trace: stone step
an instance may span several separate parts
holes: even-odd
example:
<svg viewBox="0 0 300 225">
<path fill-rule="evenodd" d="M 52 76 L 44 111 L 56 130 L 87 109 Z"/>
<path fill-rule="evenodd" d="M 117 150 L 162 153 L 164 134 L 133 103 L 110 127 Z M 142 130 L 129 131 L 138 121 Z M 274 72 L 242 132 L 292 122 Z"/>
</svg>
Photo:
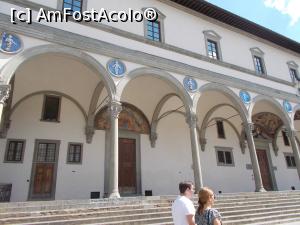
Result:
<svg viewBox="0 0 300 225">
<path fill-rule="evenodd" d="M 53 204 L 41 206 L 20 207 L 12 207 L 0 208 L 0 213 L 17 212 L 43 211 L 47 211 L 56 209 L 60 210 L 67 209 L 88 208 L 101 206 L 109 208 L 109 207 L 113 207 L 116 205 L 121 206 L 124 204 L 130 204 L 125 201 L 121 201 L 121 205 L 119 201 L 115 202 L 111 201 L 110 203 L 104 204 L 91 201 L 93 203 L 73 204 L 67 204 L 55 205 Z M 255 204 L 259 204 L 262 202 L 266 203 L 269 202 L 278 202 L 279 200 L 282 202 L 290 201 L 291 199 L 295 202 L 300 200 L 300 196 L 295 197 L 291 197 L 277 198 L 279 197 L 263 198 L 258 198 L 244 199 L 248 201 L 237 201 L 237 199 L 231 199 L 231 201 L 227 200 L 227 201 L 216 200 L 216 207 L 220 208 L 225 207 L 232 205 Z M 172 204 L 172 200 L 163 199 L 165 200 L 148 200 L 150 201 L 143 200 L 142 202 L 138 202 L 134 201 L 135 202 L 130 203 L 131 205 L 135 204 L 144 205 L 151 205 L 156 204 L 164 206 Z M 197 201 L 194 201 L 195 205 L 197 204 Z M 123 206 L 126 207 L 126 205 Z"/>
<path fill-rule="evenodd" d="M 25 217 L 12 217 L 4 218 L 0 217 L 0 223 L 19 223 L 23 222 L 24 223 L 33 222 L 53 220 L 64 220 L 70 218 L 72 219 L 75 218 L 96 217 L 101 218 L 112 217 L 116 215 L 123 216 L 131 215 L 136 214 L 144 214 L 155 213 L 158 215 L 161 213 L 167 213 L 171 212 L 171 208 L 169 207 L 164 208 L 158 207 L 160 208 L 138 209 L 133 210 L 135 211 L 130 210 L 126 210 L 104 211 L 92 211 L 94 210 L 75 212 L 71 213 L 63 212 L 60 214 L 54 214 L 56 215 L 42 213 L 34 215 L 30 215 Z"/>
<path fill-rule="evenodd" d="M 238 220 L 246 220 L 250 219 L 263 217 L 281 216 L 289 215 L 294 213 L 295 214 L 299 214 L 300 217 L 300 209 L 291 209 L 289 210 L 278 210 L 270 212 L 261 212 L 253 213 L 251 212 L 243 214 L 230 216 L 224 216 L 223 219 L 224 223 L 225 221 Z"/>
<path fill-rule="evenodd" d="M 134 212 L 122 211 L 118 211 L 112 212 L 115 214 L 109 214 L 106 212 L 97 212 L 95 213 L 91 212 L 85 213 L 67 214 L 51 216 L 41 216 L 21 218 L 9 218 L 0 220 L 1 224 L 10 224 L 37 223 L 47 221 L 51 221 L 51 224 L 55 222 L 52 221 L 70 221 L 81 219 L 92 219 L 97 218 L 97 222 L 103 223 L 104 222 L 109 222 L 117 220 L 121 217 L 125 219 L 134 217 L 136 219 L 149 218 L 154 216 L 159 218 L 167 215 L 171 216 L 170 208 L 154 208 L 156 209 L 136 210 Z M 243 210 L 245 211 L 238 210 L 225 213 L 221 211 L 223 219 L 223 221 L 232 220 L 236 220 L 248 218 L 258 217 L 261 215 L 271 215 L 288 214 L 292 212 L 296 213 L 300 213 L 300 207 L 298 211 L 298 209 L 298 205 L 294 207 L 284 208 L 280 207 L 274 208 L 270 208 L 267 212 L 264 208 L 259 208 L 255 210 Z"/>
<path fill-rule="evenodd" d="M 130 202 L 134 203 L 136 201 L 140 202 L 141 201 L 154 201 L 152 202 L 164 200 L 170 201 L 168 200 L 173 200 L 178 196 L 172 195 L 167 195 L 165 196 L 150 196 L 144 197 L 146 196 L 132 197 L 126 197 L 115 200 L 107 199 L 92 200 L 88 199 L 84 200 L 65 200 L 47 201 L 47 206 L 55 205 L 58 206 L 66 205 L 93 204 L 91 203 L 98 204 L 108 204 L 110 205 L 116 203 L 120 205 L 124 202 Z M 300 191 L 287 191 L 283 192 L 265 192 L 259 193 L 255 192 L 237 193 L 226 193 L 216 196 L 220 200 L 235 200 L 247 198 L 250 199 L 264 196 L 265 197 L 275 197 L 294 196 L 298 195 L 300 198 Z M 35 201 L 33 202 L 22 202 L 4 203 L 0 203 L 0 208 L 15 207 L 37 206 L 41 206 L 41 207 L 45 206 L 45 201 Z M 195 196 L 194 200 L 197 201 L 197 199 Z"/>
<path fill-rule="evenodd" d="M 285 221 L 289 220 L 296 221 L 300 221 L 300 213 L 288 213 L 290 214 L 286 214 L 270 215 L 272 216 L 268 215 L 250 218 L 245 218 L 237 220 L 233 220 L 223 221 L 223 225 L 242 225 L 240 224 L 246 225 L 250 225 L 250 224 L 254 225 L 258 225 L 266 223 L 269 224 L 275 224 L 275 222 L 278 223 L 278 221 Z"/>
<path fill-rule="evenodd" d="M 222 217 L 236 216 L 241 215 L 246 215 L 250 213 L 266 213 L 280 211 L 287 211 L 292 210 L 296 211 L 299 209 L 300 211 L 300 205 L 291 205 L 289 206 L 282 207 L 282 206 L 273 207 L 273 206 L 266 208 L 263 206 L 257 206 L 256 208 L 246 209 L 241 210 L 240 208 L 236 208 L 235 210 L 229 211 L 224 211 L 224 209 L 220 209 L 219 212 L 221 213 Z"/>
<path fill-rule="evenodd" d="M 69 219 L 44 221 L 38 222 L 31 222 L 27 223 L 21 222 L 22 223 L 16 222 L 12 223 L 15 225 L 25 224 L 36 225 L 38 224 L 43 225 L 45 224 L 58 225 L 73 224 L 71 225 L 86 224 L 93 224 L 91 223 L 103 224 L 107 225 L 108 224 L 123 224 L 123 221 L 128 221 L 133 222 L 130 224 L 140 224 L 135 222 L 138 221 L 145 221 L 162 222 L 167 221 L 165 222 L 170 222 L 172 221 L 171 212 L 165 212 L 159 214 L 155 213 L 141 214 L 121 215 L 105 217 L 99 218 L 100 217 L 78 218 L 74 218 L 74 217 Z M 6 224 L 8 223 L 4 223 L 2 224 Z M 160 221 L 163 220 L 165 221 Z"/>
</svg>

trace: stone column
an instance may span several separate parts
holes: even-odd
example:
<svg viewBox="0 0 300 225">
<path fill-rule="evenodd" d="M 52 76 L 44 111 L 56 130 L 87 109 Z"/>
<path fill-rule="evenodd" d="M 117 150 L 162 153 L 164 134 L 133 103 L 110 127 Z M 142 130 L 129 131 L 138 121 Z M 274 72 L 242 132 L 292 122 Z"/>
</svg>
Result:
<svg viewBox="0 0 300 225">
<path fill-rule="evenodd" d="M 287 132 L 287 134 L 290 139 L 290 140 L 292 147 L 293 153 L 295 160 L 297 170 L 299 178 L 300 180 L 300 157 L 298 145 L 296 139 L 296 134 L 294 130 L 288 129 Z"/>
<path fill-rule="evenodd" d="M 109 198 L 119 198 L 120 196 L 118 186 L 118 182 L 119 156 L 118 151 L 119 153 L 118 144 L 118 118 L 121 111 L 122 110 L 121 103 L 117 101 L 111 101 L 109 106 L 111 117 L 110 138 L 110 155 L 109 170 L 110 174 L 109 179 Z"/>
<path fill-rule="evenodd" d="M 203 185 L 202 174 L 201 170 L 200 155 L 198 140 L 197 127 L 197 118 L 195 114 L 193 113 L 189 115 L 188 115 L 186 119 L 186 121 L 188 124 L 190 129 L 191 147 L 192 152 L 193 168 L 194 173 L 195 187 L 197 193 Z"/>
<path fill-rule="evenodd" d="M 250 154 L 251 162 L 253 170 L 253 172 L 255 180 L 255 191 L 258 192 L 264 192 L 265 190 L 263 186 L 259 165 L 254 141 L 252 131 L 254 128 L 254 127 L 253 123 L 244 123 L 244 127 L 247 139 L 248 146 Z"/>
<path fill-rule="evenodd" d="M 10 85 L 0 85 L 0 120 L 2 125 L 3 120 L 2 122 L 3 113 L 3 109 L 5 105 L 5 101 L 9 98 L 10 89 Z"/>
</svg>

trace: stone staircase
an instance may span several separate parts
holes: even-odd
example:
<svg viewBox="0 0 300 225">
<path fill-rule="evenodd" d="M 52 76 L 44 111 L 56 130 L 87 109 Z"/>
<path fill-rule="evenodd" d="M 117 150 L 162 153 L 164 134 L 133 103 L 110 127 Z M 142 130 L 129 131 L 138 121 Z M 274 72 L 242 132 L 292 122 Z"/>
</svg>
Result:
<svg viewBox="0 0 300 225">
<path fill-rule="evenodd" d="M 55 225 L 72 224 L 91 224 L 114 225 L 118 224 L 127 225 L 145 225 L 172 224 L 171 211 L 171 205 L 176 196 L 155 196 L 151 197 L 131 197 L 118 199 L 80 200 L 72 200 L 33 202 L 11 203 L 0 203 L 0 224 L 28 224 L 32 225 L 37 224 L 51 224 Z M 300 191 L 289 191 L 285 192 L 246 193 L 223 194 L 218 196 L 215 204 L 215 208 L 219 209 L 223 218 L 223 225 L 248 225 L 281 224 L 298 221 L 300 225 Z M 194 199 L 196 205 L 197 199 Z"/>
</svg>

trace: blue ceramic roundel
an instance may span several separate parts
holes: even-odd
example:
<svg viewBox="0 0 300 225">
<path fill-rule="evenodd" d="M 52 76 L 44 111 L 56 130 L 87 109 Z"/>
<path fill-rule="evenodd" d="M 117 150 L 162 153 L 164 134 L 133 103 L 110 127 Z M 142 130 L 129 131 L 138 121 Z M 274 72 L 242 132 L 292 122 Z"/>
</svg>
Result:
<svg viewBox="0 0 300 225">
<path fill-rule="evenodd" d="M 292 105 L 286 100 L 283 101 L 283 106 L 286 112 L 291 113 L 292 111 Z"/>
<path fill-rule="evenodd" d="M 17 35 L 11 34 L 12 33 L 3 32 L 1 35 L 0 49 L 2 52 L 9 53 L 16 53 L 21 50 L 22 46 L 22 43 L 20 39 Z"/>
<path fill-rule="evenodd" d="M 115 76 L 116 77 L 123 77 L 126 71 L 126 69 L 125 64 L 121 61 L 117 59 L 112 59 L 110 60 L 109 60 L 107 64 L 107 68 L 111 75 Z"/>
<path fill-rule="evenodd" d="M 197 91 L 198 86 L 196 80 L 191 77 L 185 77 L 183 81 L 184 86 L 186 90 L 190 92 L 194 92 Z"/>
<path fill-rule="evenodd" d="M 239 93 L 239 95 L 242 100 L 245 104 L 247 104 L 251 102 L 251 97 L 249 93 L 247 91 L 241 90 Z"/>
</svg>

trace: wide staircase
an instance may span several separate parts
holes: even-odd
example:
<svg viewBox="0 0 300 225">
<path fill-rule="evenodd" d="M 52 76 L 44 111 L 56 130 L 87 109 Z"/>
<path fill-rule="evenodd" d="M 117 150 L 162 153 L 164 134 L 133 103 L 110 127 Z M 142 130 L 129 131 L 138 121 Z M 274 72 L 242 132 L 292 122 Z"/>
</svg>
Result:
<svg viewBox="0 0 300 225">
<path fill-rule="evenodd" d="M 171 205 L 176 196 L 153 196 L 149 197 L 136 197 L 116 199 L 82 200 L 72 200 L 14 203 L 0 203 L 0 224 L 28 224 L 32 225 L 37 224 L 51 224 L 55 225 L 72 224 L 96 224 L 111 225 L 115 224 L 130 225 L 145 225 L 172 224 L 171 211 Z M 223 225 L 248 225 L 281 224 L 299 221 L 300 225 L 300 191 L 289 191 L 285 192 L 246 193 L 223 194 L 218 195 L 215 204 L 215 208 L 219 209 L 223 218 Z M 197 200 L 195 196 L 194 201 L 197 206 Z"/>
</svg>

